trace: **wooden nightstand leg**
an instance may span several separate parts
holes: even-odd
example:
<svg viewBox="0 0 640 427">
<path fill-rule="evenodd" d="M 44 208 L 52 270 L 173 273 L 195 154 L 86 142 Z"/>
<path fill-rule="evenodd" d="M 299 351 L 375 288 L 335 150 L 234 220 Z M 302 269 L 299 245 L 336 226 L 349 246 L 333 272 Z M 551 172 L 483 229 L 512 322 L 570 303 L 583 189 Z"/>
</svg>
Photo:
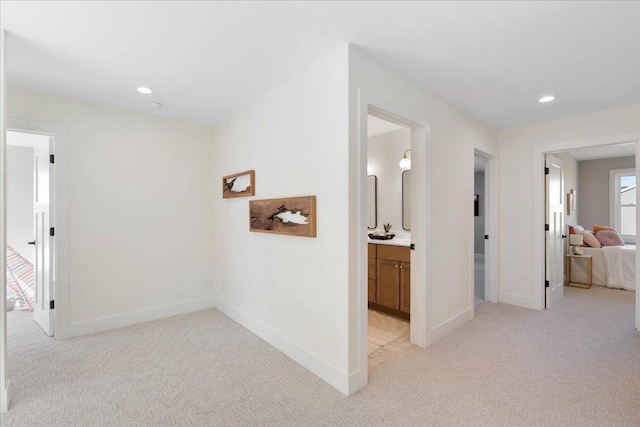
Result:
<svg viewBox="0 0 640 427">
<path fill-rule="evenodd" d="M 589 290 L 592 284 L 592 258 L 588 258 L 587 261 L 587 270 L 588 268 L 587 276 L 587 280 L 588 288 Z"/>
</svg>

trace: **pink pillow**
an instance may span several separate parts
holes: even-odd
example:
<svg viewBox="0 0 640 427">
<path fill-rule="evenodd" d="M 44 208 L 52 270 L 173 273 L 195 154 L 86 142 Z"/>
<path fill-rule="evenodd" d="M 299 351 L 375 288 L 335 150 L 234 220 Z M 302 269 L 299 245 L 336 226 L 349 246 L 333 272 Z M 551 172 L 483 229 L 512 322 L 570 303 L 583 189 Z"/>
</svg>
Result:
<svg viewBox="0 0 640 427">
<path fill-rule="evenodd" d="M 594 234 L 589 230 L 584 230 L 582 233 L 583 239 L 586 244 L 591 247 L 598 248 L 602 247 L 602 245 L 598 240 Z"/>
<path fill-rule="evenodd" d="M 599 242 L 604 246 L 624 246 L 625 244 L 623 240 L 619 234 L 615 231 L 609 230 L 601 230 L 596 233 L 596 237 Z"/>
</svg>

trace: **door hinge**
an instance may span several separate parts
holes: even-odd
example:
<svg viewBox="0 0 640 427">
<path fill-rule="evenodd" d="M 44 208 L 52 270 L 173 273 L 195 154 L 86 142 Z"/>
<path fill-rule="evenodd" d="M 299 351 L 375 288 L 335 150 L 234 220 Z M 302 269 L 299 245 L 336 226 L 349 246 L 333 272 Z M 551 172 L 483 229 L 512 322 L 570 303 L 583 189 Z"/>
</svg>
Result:
<svg viewBox="0 0 640 427">
<path fill-rule="evenodd" d="M 545 224 L 545 231 L 549 231 L 550 229 L 549 224 Z"/>
<path fill-rule="evenodd" d="M 52 227 L 50 229 L 50 236 L 55 236 L 55 229 L 56 228 Z"/>
<path fill-rule="evenodd" d="M 409 250 L 415 250 L 415 244 L 411 243 L 409 248 L 411 249 Z"/>
<path fill-rule="evenodd" d="M 51 299 L 49 307 L 51 310 L 55 309 L 55 302 L 56 301 L 52 300 Z"/>
<path fill-rule="evenodd" d="M 545 175 L 549 175 L 550 171 L 551 170 L 547 167 L 545 167 L 544 170 Z"/>
<path fill-rule="evenodd" d="M 484 239 L 487 240 L 489 240 L 489 235 L 484 235 Z"/>
<path fill-rule="evenodd" d="M 545 288 L 549 288 L 549 281 L 547 280 L 545 280 Z"/>
<path fill-rule="evenodd" d="M 53 164 L 55 163 L 55 158 L 54 154 L 51 154 L 50 157 L 50 163 Z"/>
</svg>

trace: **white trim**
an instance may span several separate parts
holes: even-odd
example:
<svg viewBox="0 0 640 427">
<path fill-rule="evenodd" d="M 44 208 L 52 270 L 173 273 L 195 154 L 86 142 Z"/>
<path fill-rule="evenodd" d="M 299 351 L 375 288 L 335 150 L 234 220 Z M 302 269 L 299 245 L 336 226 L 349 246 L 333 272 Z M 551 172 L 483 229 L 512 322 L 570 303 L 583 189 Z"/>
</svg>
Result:
<svg viewBox="0 0 640 427">
<path fill-rule="evenodd" d="M 75 323 L 69 324 L 69 337 L 76 337 L 114 329 L 160 319 L 215 307 L 215 298 L 204 298 L 195 300 L 148 309 L 142 310 Z"/>
<path fill-rule="evenodd" d="M 7 412 L 10 405 L 10 384 L 8 379 L 7 364 L 7 316 L 6 293 L 6 216 L 7 212 L 6 207 L 7 199 L 6 176 L 6 146 L 6 130 L 7 118 L 6 113 L 7 99 L 6 66 L 6 42 L 7 34 L 5 30 L 0 28 L 0 273 L 0 386 L 0 412 L 3 413 Z"/>
<path fill-rule="evenodd" d="M 572 149 L 632 142 L 636 142 L 636 180 L 638 181 L 637 171 L 640 170 L 640 133 L 630 133 L 599 138 L 566 142 L 557 142 L 539 146 L 533 147 L 533 191 L 532 195 L 534 204 L 532 229 L 533 237 L 533 280 L 531 284 L 533 299 L 531 308 L 539 310 L 544 309 L 544 296 L 545 292 L 544 283 L 544 224 L 544 154 L 571 150 Z M 636 329 L 640 331 L 640 292 L 636 292 L 636 316 L 635 321 Z M 640 224 L 640 209 L 636 209 L 636 224 Z M 636 283 L 640 283 L 640 268 L 636 268 Z M 636 251 L 636 265 L 640 266 L 640 251 Z M 638 193 L 635 201 L 638 203 Z"/>
<path fill-rule="evenodd" d="M 54 239 L 56 270 L 55 295 L 54 295 L 56 307 L 54 311 L 55 325 L 55 336 L 57 340 L 69 338 L 68 291 L 69 287 L 68 254 L 68 145 L 67 141 L 68 133 L 65 127 L 42 123 L 8 118 L 6 129 L 19 132 L 39 134 L 53 137 L 53 154 L 55 154 L 55 163 L 51 169 L 52 183 L 53 190 L 51 196 L 54 208 L 53 215 L 53 225 L 57 231 Z"/>
<path fill-rule="evenodd" d="M 475 253 L 474 255 L 474 259 L 478 260 L 482 259 L 483 261 L 485 258 L 485 254 L 481 254 Z"/>
<path fill-rule="evenodd" d="M 502 303 L 513 305 L 521 307 L 535 309 L 534 301 L 532 297 L 513 294 L 509 293 L 501 292 L 499 294 L 499 302 Z"/>
<path fill-rule="evenodd" d="M 358 371 L 350 376 L 346 373 L 328 364 L 318 357 L 277 332 L 268 326 L 254 319 L 232 306 L 218 299 L 214 306 L 220 311 L 295 361 L 308 370 L 346 395 L 353 394 L 350 390 L 351 385 L 359 382 L 360 371 Z"/>
<path fill-rule="evenodd" d="M 430 344 L 451 333 L 468 321 L 472 318 L 472 309 L 468 308 L 432 329 L 431 331 L 430 338 L 431 339 Z"/>
</svg>

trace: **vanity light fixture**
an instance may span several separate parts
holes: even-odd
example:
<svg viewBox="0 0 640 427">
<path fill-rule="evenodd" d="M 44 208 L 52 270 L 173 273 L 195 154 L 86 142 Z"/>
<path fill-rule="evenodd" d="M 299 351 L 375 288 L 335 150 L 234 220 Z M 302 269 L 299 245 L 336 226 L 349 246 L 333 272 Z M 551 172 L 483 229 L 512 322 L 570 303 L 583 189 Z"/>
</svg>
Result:
<svg viewBox="0 0 640 427">
<path fill-rule="evenodd" d="M 153 92 L 153 90 L 147 87 L 138 87 L 137 90 L 139 93 L 146 94 L 152 94 Z"/>
<path fill-rule="evenodd" d="M 541 98 L 539 100 L 540 103 L 547 103 L 553 101 L 555 98 L 555 96 L 551 95 L 546 95 L 548 96 L 544 96 Z"/>
<path fill-rule="evenodd" d="M 407 152 L 411 151 L 411 149 L 408 149 L 404 151 L 403 157 L 399 163 L 399 167 L 402 169 L 406 170 L 411 169 L 411 162 L 410 158 L 407 157 Z"/>
</svg>

